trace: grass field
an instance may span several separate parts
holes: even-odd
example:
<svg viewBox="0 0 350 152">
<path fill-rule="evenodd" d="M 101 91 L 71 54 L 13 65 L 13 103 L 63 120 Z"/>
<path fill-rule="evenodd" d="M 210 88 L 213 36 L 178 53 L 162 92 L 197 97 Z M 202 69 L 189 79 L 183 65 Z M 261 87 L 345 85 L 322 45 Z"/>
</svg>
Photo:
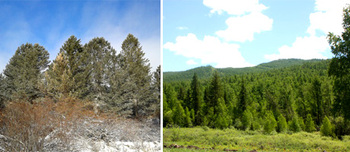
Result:
<svg viewBox="0 0 350 152">
<path fill-rule="evenodd" d="M 277 133 L 275 132 L 269 135 L 262 133 L 262 131 L 241 131 L 233 128 L 221 130 L 204 127 L 197 127 L 193 128 L 163 128 L 163 135 L 164 145 L 168 146 L 172 144 L 181 145 L 185 147 L 191 145 L 206 149 L 198 150 L 182 148 L 181 149 L 169 148 L 164 148 L 164 151 L 170 152 L 185 151 L 193 151 L 198 152 L 203 151 L 222 151 L 226 149 L 250 152 L 251 150 L 264 151 L 328 151 L 350 151 L 350 136 L 344 136 L 343 140 L 334 139 L 330 137 L 321 136 L 319 132 L 310 133 L 304 132 L 285 134 Z M 213 147 L 216 150 L 208 150 Z"/>
</svg>

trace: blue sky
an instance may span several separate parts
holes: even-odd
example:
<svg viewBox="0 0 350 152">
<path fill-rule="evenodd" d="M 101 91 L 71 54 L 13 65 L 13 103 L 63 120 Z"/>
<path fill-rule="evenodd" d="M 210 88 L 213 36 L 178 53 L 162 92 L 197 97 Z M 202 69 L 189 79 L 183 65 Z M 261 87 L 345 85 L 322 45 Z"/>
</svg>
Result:
<svg viewBox="0 0 350 152">
<path fill-rule="evenodd" d="M 50 55 L 50 60 L 54 60 L 64 42 L 72 35 L 74 35 L 81 40 L 83 45 L 95 37 L 103 37 L 110 42 L 119 54 L 121 48 L 121 44 L 129 32 L 139 39 L 145 53 L 145 57 L 149 59 L 152 67 L 152 72 L 160 63 L 160 0 L 148 0 L 144 1 L 136 0 L 127 0 L 91 1 L 77 1 L 0 1 L 0 73 L 2 72 L 9 60 L 14 54 L 16 50 L 21 44 L 30 43 L 38 43 L 46 48 Z"/>
<path fill-rule="evenodd" d="M 252 66 L 278 59 L 293 58 L 309 59 L 318 58 L 324 59 L 333 57 L 326 38 L 328 31 L 339 35 L 343 31 L 342 26 L 342 9 L 346 4 L 350 4 L 350 0 L 240 0 L 163 0 L 163 71 L 181 71 L 200 66 L 211 65 L 218 68 L 231 67 L 243 67 Z"/>
</svg>

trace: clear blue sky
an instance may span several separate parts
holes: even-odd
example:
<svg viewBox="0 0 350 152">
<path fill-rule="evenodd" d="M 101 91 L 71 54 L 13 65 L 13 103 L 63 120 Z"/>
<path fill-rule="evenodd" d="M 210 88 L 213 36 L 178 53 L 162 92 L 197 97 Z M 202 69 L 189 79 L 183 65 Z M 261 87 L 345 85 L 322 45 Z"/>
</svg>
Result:
<svg viewBox="0 0 350 152">
<path fill-rule="evenodd" d="M 331 58 L 332 54 L 326 38 L 328 32 L 333 32 L 339 35 L 342 31 L 342 9 L 350 0 L 254 0 L 167 0 L 163 0 L 163 71 L 181 71 L 200 66 L 211 65 L 218 68 L 229 67 L 243 67 L 252 66 L 278 59 L 293 58 L 309 59 L 316 58 Z"/>
<path fill-rule="evenodd" d="M 74 35 L 82 40 L 82 44 L 86 43 L 94 37 L 103 37 L 108 40 L 117 51 L 118 54 L 121 49 L 121 44 L 129 32 L 138 38 L 142 46 L 147 58 L 149 57 L 153 72 L 160 63 L 160 0 L 147 0 L 143 1 L 139 0 L 127 0 L 89 1 L 80 1 L 82 0 L 72 1 L 65 0 L 63 1 L 0 1 L 0 73 L 2 72 L 9 60 L 14 54 L 16 50 L 21 44 L 30 43 L 38 43 L 46 48 L 50 55 L 50 60 L 54 59 L 58 53 L 60 48 L 67 39 L 72 35 Z"/>
</svg>

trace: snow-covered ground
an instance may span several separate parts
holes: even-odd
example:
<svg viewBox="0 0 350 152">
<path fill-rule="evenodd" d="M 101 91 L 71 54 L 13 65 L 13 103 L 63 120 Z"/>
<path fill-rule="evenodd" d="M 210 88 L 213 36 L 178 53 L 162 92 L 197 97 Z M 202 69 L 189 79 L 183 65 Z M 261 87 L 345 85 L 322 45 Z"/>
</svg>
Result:
<svg viewBox="0 0 350 152">
<path fill-rule="evenodd" d="M 69 125 L 62 125 L 63 127 L 57 127 L 53 130 L 43 139 L 43 151 L 62 151 L 101 152 L 156 152 L 161 151 L 160 132 L 159 120 L 150 120 L 141 122 L 136 120 L 124 119 L 119 120 L 86 118 L 75 122 L 69 122 Z M 1 147 L 3 145 L 10 145 L 2 142 L 10 141 L 6 139 L 0 141 L 0 151 L 4 151 L 5 148 Z"/>
</svg>

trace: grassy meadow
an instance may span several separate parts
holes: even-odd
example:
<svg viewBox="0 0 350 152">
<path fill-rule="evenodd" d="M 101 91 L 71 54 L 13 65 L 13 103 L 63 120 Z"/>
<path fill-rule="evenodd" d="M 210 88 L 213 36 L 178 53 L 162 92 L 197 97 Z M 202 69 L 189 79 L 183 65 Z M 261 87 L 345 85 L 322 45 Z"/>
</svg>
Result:
<svg viewBox="0 0 350 152">
<path fill-rule="evenodd" d="M 273 132 L 268 135 L 264 134 L 263 131 L 245 131 L 237 130 L 234 128 L 229 128 L 221 130 L 217 129 L 211 129 L 207 127 L 196 127 L 194 128 L 163 128 L 163 135 L 164 145 L 168 146 L 172 144 L 180 145 L 186 147 L 190 145 L 199 147 L 200 148 L 205 148 L 200 150 L 181 148 L 164 148 L 164 151 L 174 152 L 181 151 L 224 151 L 224 149 L 243 151 L 247 151 L 248 152 L 253 150 L 262 151 L 337 151 L 350 151 L 350 136 L 344 136 L 342 141 L 331 137 L 321 136 L 319 132 L 309 133 L 305 132 L 293 133 L 279 133 Z"/>
</svg>

